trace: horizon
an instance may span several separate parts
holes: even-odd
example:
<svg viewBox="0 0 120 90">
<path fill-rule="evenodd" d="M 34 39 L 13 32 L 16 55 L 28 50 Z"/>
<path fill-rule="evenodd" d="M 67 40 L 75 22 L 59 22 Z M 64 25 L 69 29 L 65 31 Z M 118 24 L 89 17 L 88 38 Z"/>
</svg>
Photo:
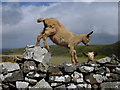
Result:
<svg viewBox="0 0 120 90">
<path fill-rule="evenodd" d="M 4 48 L 0 49 L 1 50 L 8 49 L 12 50 L 13 49 L 18 49 L 25 48 L 27 45 L 23 47 L 13 48 Z M 93 45 L 111 45 L 116 43 L 120 41 L 120 40 L 117 41 L 111 44 L 90 44 L 90 46 Z M 48 46 L 57 46 L 64 47 L 56 44 L 53 44 Z M 86 46 L 82 44 L 82 45 L 79 44 L 75 47 L 80 46 Z M 40 46 L 43 47 L 45 46 Z"/>
</svg>

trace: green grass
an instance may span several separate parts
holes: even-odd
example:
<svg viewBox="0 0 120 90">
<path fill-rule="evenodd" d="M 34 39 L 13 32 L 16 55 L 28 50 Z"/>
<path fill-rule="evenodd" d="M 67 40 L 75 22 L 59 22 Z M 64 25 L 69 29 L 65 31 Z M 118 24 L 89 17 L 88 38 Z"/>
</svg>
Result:
<svg viewBox="0 0 120 90">
<path fill-rule="evenodd" d="M 120 58 L 120 41 L 117 42 L 113 44 L 107 45 L 99 45 L 83 46 L 78 46 L 75 48 L 77 51 L 77 53 L 78 59 L 80 63 L 85 61 L 88 59 L 82 55 L 82 52 L 95 51 L 99 54 L 98 55 L 95 59 L 99 59 L 107 56 L 112 56 L 110 55 L 114 54 Z M 51 50 L 50 50 L 52 54 L 51 63 L 52 61 L 52 63 L 57 65 L 63 62 L 63 61 L 70 62 L 71 62 L 70 59 L 70 55 L 68 49 L 65 48 L 60 46 L 54 45 L 49 46 L 51 47 Z M 2 53 L 4 55 L 22 55 L 24 51 L 24 48 L 18 48 L 20 49 L 15 49 L 7 51 Z"/>
</svg>

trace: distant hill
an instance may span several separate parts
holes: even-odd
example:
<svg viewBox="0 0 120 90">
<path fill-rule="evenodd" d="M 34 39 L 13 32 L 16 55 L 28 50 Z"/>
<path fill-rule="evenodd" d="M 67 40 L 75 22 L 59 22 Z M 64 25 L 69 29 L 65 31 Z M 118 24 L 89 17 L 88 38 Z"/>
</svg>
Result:
<svg viewBox="0 0 120 90">
<path fill-rule="evenodd" d="M 110 55 L 114 54 L 119 57 L 120 57 L 120 41 L 117 42 L 113 44 L 105 45 L 98 45 L 84 46 L 77 46 L 76 49 L 78 54 L 78 58 L 79 56 L 83 56 L 82 53 L 83 52 L 94 51 L 99 52 L 97 53 L 101 56 L 112 56 Z M 54 45 L 49 46 L 51 47 L 51 51 L 53 56 L 70 56 L 68 49 L 65 48 L 60 46 Z M 18 49 L 14 49 L 3 52 L 2 54 L 7 55 L 16 55 L 23 54 L 24 50 L 24 48 L 20 48 Z"/>
</svg>

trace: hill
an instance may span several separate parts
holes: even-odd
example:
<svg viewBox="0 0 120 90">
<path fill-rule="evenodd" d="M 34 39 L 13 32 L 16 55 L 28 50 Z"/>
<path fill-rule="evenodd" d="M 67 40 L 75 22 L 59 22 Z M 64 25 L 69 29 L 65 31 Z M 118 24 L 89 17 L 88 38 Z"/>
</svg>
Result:
<svg viewBox="0 0 120 90">
<path fill-rule="evenodd" d="M 78 57 L 84 56 L 82 54 L 82 52 L 94 51 L 98 52 L 99 56 L 102 56 L 100 57 L 105 56 L 112 56 L 110 55 L 114 54 L 119 57 L 120 57 L 120 41 L 117 42 L 113 44 L 105 45 L 98 45 L 84 46 L 77 46 L 76 48 L 78 55 Z M 51 47 L 51 49 L 52 55 L 57 57 L 58 56 L 70 56 L 68 49 L 65 48 L 60 46 L 54 45 L 49 46 Z M 6 51 L 1 54 L 5 55 L 22 55 L 24 51 L 24 48 L 20 48 L 18 49 L 14 49 Z"/>
</svg>

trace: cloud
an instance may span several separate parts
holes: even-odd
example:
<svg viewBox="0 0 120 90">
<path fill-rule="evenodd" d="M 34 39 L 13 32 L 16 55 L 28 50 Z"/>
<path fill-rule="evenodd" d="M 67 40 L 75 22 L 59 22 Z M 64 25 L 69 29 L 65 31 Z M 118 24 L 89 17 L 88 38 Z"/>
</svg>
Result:
<svg viewBox="0 0 120 90">
<path fill-rule="evenodd" d="M 58 3 L 51 3 L 47 5 L 44 3 L 37 5 L 36 4 L 31 2 L 31 4 L 27 3 L 16 3 L 12 4 L 12 3 L 3 4 L 4 9 L 3 10 L 3 35 L 3 48 L 12 48 L 23 47 L 27 45 L 28 44 L 35 44 L 36 40 L 36 36 L 43 30 L 43 24 L 41 23 L 39 24 L 36 22 L 37 18 L 44 17 L 54 17 L 58 19 L 65 27 L 74 33 L 78 33 L 76 34 L 83 33 L 87 33 L 91 31 L 92 30 L 94 30 L 94 34 L 96 39 L 92 39 L 95 40 L 95 41 L 91 43 L 96 44 L 100 43 L 102 44 L 109 43 L 107 44 L 117 41 L 118 27 L 117 29 L 118 25 L 117 19 L 118 21 L 117 7 L 117 3 L 93 3 L 89 4 L 85 3 L 74 3 L 70 2 Z M 102 36 L 105 35 L 109 37 L 107 38 L 104 40 L 103 39 L 99 40 L 100 35 Z M 108 39 L 112 41 L 106 42 L 105 41 L 106 40 L 107 41 Z M 115 37 L 114 40 L 111 36 Z"/>
</svg>

